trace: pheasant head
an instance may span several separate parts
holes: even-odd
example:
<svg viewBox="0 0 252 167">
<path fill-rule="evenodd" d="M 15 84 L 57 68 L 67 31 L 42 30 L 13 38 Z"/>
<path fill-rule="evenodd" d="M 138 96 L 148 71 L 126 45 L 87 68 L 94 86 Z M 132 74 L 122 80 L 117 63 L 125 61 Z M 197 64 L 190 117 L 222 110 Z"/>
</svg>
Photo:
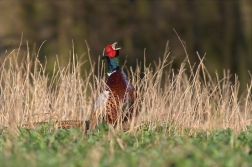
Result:
<svg viewBox="0 0 252 167">
<path fill-rule="evenodd" d="M 114 71 L 120 67 L 119 62 L 118 55 L 119 57 L 119 50 L 122 48 L 116 48 L 117 41 L 116 43 L 115 41 L 115 43 L 107 45 L 105 49 L 105 55 L 103 55 L 103 59 L 105 58 L 107 59 L 108 67 L 108 75 L 109 75 L 114 72 Z"/>
</svg>

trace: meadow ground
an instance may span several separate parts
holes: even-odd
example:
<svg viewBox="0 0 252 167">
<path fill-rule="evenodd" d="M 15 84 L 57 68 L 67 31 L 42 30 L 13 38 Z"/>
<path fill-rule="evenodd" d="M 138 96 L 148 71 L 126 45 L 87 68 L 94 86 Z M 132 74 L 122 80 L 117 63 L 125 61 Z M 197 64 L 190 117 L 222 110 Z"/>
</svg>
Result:
<svg viewBox="0 0 252 167">
<path fill-rule="evenodd" d="M 234 82 L 230 82 L 230 75 L 228 71 L 224 72 L 224 77 L 210 76 L 203 63 L 204 58 L 199 55 L 200 65 L 192 66 L 185 51 L 185 61 L 181 63 L 180 69 L 174 71 L 171 67 L 172 62 L 169 57 L 169 53 L 167 47 L 163 57 L 159 61 L 149 65 L 145 64 L 145 60 L 135 68 L 123 66 L 135 88 L 138 96 L 135 104 L 135 109 L 139 114 L 129 125 L 125 131 L 102 124 L 92 133 L 85 134 L 79 129 L 73 128 L 69 130 L 55 128 L 52 124 L 37 126 L 33 123 L 47 121 L 51 122 L 65 120 L 88 120 L 93 107 L 93 102 L 98 95 L 105 87 L 106 74 L 104 64 L 100 59 L 92 61 L 88 52 L 89 60 L 83 61 L 73 52 L 69 64 L 65 67 L 61 66 L 59 61 L 55 61 L 54 72 L 49 76 L 46 72 L 46 65 L 41 64 L 37 57 L 39 54 L 29 52 L 29 46 L 23 59 L 20 59 L 20 49 L 14 50 L 6 55 L 1 61 L 0 74 L 0 159 L 0 166 L 182 166 L 252 166 L 252 128 L 251 124 L 252 112 L 252 102 L 251 95 L 252 81 L 248 83 L 246 92 L 239 93 L 239 83 L 237 75 Z M 81 68 L 87 64 L 92 68 L 82 73 Z M 189 75 L 185 72 L 188 65 Z"/>
</svg>

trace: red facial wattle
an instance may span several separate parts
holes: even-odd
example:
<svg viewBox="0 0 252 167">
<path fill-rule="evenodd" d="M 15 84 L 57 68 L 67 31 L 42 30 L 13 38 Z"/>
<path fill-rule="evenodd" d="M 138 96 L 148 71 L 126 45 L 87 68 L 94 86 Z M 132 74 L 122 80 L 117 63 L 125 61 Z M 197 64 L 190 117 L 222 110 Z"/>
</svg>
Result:
<svg viewBox="0 0 252 167">
<path fill-rule="evenodd" d="M 108 45 L 108 47 L 107 45 L 105 49 L 106 55 L 110 58 L 114 58 L 116 55 L 116 50 L 113 49 L 112 45 Z"/>
</svg>

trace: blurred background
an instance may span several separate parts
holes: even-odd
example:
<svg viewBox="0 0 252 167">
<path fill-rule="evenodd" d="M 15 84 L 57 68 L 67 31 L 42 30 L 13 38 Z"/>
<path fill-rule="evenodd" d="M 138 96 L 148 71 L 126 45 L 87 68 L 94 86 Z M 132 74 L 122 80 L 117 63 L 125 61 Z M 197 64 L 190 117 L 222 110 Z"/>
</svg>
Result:
<svg viewBox="0 0 252 167">
<path fill-rule="evenodd" d="M 185 58 L 185 54 L 182 46 L 172 28 L 176 30 L 182 40 L 186 43 L 186 47 L 191 63 L 198 65 L 199 61 L 196 52 L 197 50 L 202 58 L 206 52 L 205 65 L 213 76 L 217 72 L 222 76 L 224 70 L 230 70 L 232 75 L 237 74 L 241 83 L 241 88 L 244 90 L 251 79 L 248 71 L 252 72 L 252 0 L 246 0 L 178 0 L 157 1 L 141 0 L 105 1 L 80 1 L 66 0 L 62 1 L 22 0 L 0 0 L 0 54 L 2 58 L 14 49 L 18 48 L 23 32 L 23 39 L 22 48 L 24 52 L 20 56 L 25 56 L 27 40 L 31 51 L 37 52 L 42 42 L 46 40 L 40 52 L 39 57 L 43 63 L 46 55 L 48 62 L 48 72 L 52 71 L 54 60 L 58 54 L 62 64 L 68 63 L 73 41 L 75 48 L 75 53 L 80 56 L 87 52 L 85 41 L 86 40 L 90 48 L 90 52 L 93 60 L 96 61 L 98 56 L 102 54 L 103 48 L 108 44 L 117 41 L 119 47 L 122 47 L 121 53 L 122 61 L 127 57 L 127 66 L 135 66 L 137 60 L 143 62 L 144 50 L 146 47 L 146 54 L 147 64 L 152 62 L 163 56 L 165 50 L 166 42 L 169 41 L 170 53 L 171 59 L 174 58 L 173 68 L 177 69 Z M 84 65 L 83 70 L 90 67 Z M 87 60 L 87 53 L 83 58 Z"/>
</svg>

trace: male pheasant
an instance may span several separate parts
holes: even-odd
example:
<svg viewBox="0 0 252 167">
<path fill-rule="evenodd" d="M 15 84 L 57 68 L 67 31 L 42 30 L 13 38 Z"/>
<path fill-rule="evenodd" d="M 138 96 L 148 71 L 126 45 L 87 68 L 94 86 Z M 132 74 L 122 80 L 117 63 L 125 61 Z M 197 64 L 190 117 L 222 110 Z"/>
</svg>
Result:
<svg viewBox="0 0 252 167">
<path fill-rule="evenodd" d="M 120 120 L 123 124 L 130 120 L 133 115 L 133 104 L 135 100 L 135 90 L 132 84 L 128 80 L 126 75 L 119 65 L 119 61 L 118 57 L 120 48 L 115 48 L 116 43 L 106 46 L 105 50 L 105 54 L 102 58 L 107 60 L 108 68 L 108 78 L 106 82 L 106 90 L 100 94 L 96 100 L 93 112 L 91 113 L 90 126 L 90 130 L 94 129 L 98 122 L 102 120 L 105 120 L 107 124 L 111 124 L 116 127 Z M 105 113 L 98 111 L 103 106 L 105 109 Z"/>
<path fill-rule="evenodd" d="M 108 78 L 106 82 L 106 88 L 97 98 L 95 102 L 94 108 L 91 114 L 91 119 L 87 121 L 77 120 L 68 120 L 56 121 L 53 125 L 58 127 L 67 129 L 72 127 L 76 127 L 83 128 L 85 131 L 89 129 L 92 130 L 96 127 L 97 123 L 102 120 L 105 120 L 107 124 L 111 124 L 114 126 L 116 126 L 120 120 L 123 124 L 130 120 L 133 115 L 133 104 L 135 100 L 136 96 L 135 94 L 135 90 L 132 84 L 128 80 L 126 75 L 120 67 L 118 58 L 119 54 L 119 48 L 115 48 L 116 43 L 109 45 L 105 48 L 105 54 L 102 59 L 107 59 L 108 69 Z M 49 122 L 36 122 L 33 124 L 46 124 Z M 105 109 L 105 113 L 101 113 L 99 112 Z M 24 127 L 28 126 L 28 124 L 23 124 Z"/>
</svg>

